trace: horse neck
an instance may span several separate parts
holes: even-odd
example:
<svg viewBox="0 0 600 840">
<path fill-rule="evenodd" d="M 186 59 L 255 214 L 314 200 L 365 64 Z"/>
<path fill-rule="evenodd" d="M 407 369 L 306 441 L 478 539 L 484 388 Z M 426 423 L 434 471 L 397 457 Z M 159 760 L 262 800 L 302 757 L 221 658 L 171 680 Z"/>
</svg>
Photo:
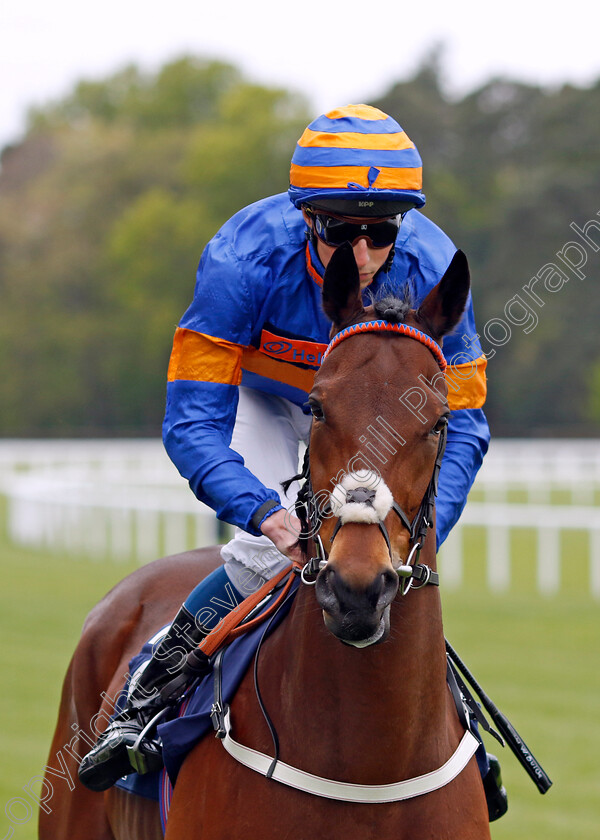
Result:
<svg viewBox="0 0 600 840">
<path fill-rule="evenodd" d="M 350 743 L 353 755 L 373 756 L 373 740 L 381 741 L 380 726 L 385 730 L 384 748 L 379 748 L 374 760 L 378 768 L 396 769 L 397 779 L 438 766 L 448 758 L 447 745 L 443 738 L 432 738 L 431 732 L 444 732 L 448 706 L 448 693 L 446 685 L 446 665 L 439 593 L 436 587 L 428 586 L 396 598 L 392 606 L 390 637 L 383 643 L 362 649 L 344 645 L 325 628 L 321 612 L 310 587 L 302 586 L 290 613 L 273 642 L 280 647 L 275 673 L 269 677 L 278 688 L 277 700 L 282 730 L 308 733 L 318 728 L 320 740 L 332 756 L 343 754 Z M 417 756 L 420 770 L 413 769 Z"/>
</svg>

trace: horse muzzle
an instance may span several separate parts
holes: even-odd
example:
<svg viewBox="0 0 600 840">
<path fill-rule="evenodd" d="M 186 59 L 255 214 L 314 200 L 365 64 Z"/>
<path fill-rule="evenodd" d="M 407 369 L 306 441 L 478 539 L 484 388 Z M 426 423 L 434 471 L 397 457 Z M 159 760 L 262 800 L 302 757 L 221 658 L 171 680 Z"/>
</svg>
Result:
<svg viewBox="0 0 600 840">
<path fill-rule="evenodd" d="M 390 605 L 397 593 L 399 584 L 398 574 L 391 568 L 387 568 L 373 576 L 369 582 L 358 585 L 356 581 L 349 581 L 333 564 L 328 563 L 318 576 L 316 583 L 316 595 L 317 601 L 322 610 L 326 627 L 342 642 L 357 647 L 364 647 L 384 641 L 390 633 Z"/>
</svg>

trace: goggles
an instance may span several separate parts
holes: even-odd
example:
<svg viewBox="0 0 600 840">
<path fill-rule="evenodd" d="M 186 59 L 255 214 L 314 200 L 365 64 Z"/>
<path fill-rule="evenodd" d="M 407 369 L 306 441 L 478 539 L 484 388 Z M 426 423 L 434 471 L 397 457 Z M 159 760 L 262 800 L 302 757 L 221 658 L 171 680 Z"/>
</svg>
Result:
<svg viewBox="0 0 600 840">
<path fill-rule="evenodd" d="M 335 248 L 346 242 L 353 244 L 357 239 L 366 238 L 372 248 L 384 248 L 394 244 L 398 233 L 402 217 L 401 213 L 391 219 L 369 222 L 350 222 L 324 213 L 309 213 L 314 221 L 314 229 L 317 236 L 325 243 Z"/>
</svg>

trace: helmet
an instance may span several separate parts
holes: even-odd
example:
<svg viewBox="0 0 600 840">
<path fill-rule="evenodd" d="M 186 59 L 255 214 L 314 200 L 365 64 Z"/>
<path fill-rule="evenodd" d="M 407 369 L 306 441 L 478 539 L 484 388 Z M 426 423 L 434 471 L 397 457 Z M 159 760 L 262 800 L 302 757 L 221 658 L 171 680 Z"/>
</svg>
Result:
<svg viewBox="0 0 600 840">
<path fill-rule="evenodd" d="M 378 109 L 365 105 L 347 105 L 319 117 L 310 124 L 299 140 L 291 162 L 289 196 L 294 205 L 299 208 L 306 204 L 316 209 L 337 213 L 362 217 L 376 217 L 397 215 L 413 207 L 423 207 L 426 198 L 422 192 L 422 162 L 416 147 L 395 120 Z"/>
</svg>

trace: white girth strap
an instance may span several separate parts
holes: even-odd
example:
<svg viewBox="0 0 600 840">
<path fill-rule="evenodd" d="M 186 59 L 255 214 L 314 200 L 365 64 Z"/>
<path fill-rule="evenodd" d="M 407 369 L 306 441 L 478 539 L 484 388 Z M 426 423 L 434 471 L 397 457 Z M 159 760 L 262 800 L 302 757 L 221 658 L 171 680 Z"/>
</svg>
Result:
<svg viewBox="0 0 600 840">
<path fill-rule="evenodd" d="M 386 785 L 356 785 L 323 778 L 297 769 L 280 761 L 276 765 L 271 778 L 284 784 L 317 796 L 343 801 L 370 804 L 394 802 L 422 795 L 443 787 L 459 775 L 475 752 L 479 744 L 477 740 L 470 732 L 466 731 L 455 752 L 443 766 L 431 772 L 415 778 Z M 270 756 L 244 746 L 235 741 L 231 736 L 231 720 L 230 709 L 226 708 L 224 719 L 225 736 L 222 740 L 223 745 L 230 755 L 243 765 L 261 774 L 266 776 L 273 760 Z"/>
</svg>

